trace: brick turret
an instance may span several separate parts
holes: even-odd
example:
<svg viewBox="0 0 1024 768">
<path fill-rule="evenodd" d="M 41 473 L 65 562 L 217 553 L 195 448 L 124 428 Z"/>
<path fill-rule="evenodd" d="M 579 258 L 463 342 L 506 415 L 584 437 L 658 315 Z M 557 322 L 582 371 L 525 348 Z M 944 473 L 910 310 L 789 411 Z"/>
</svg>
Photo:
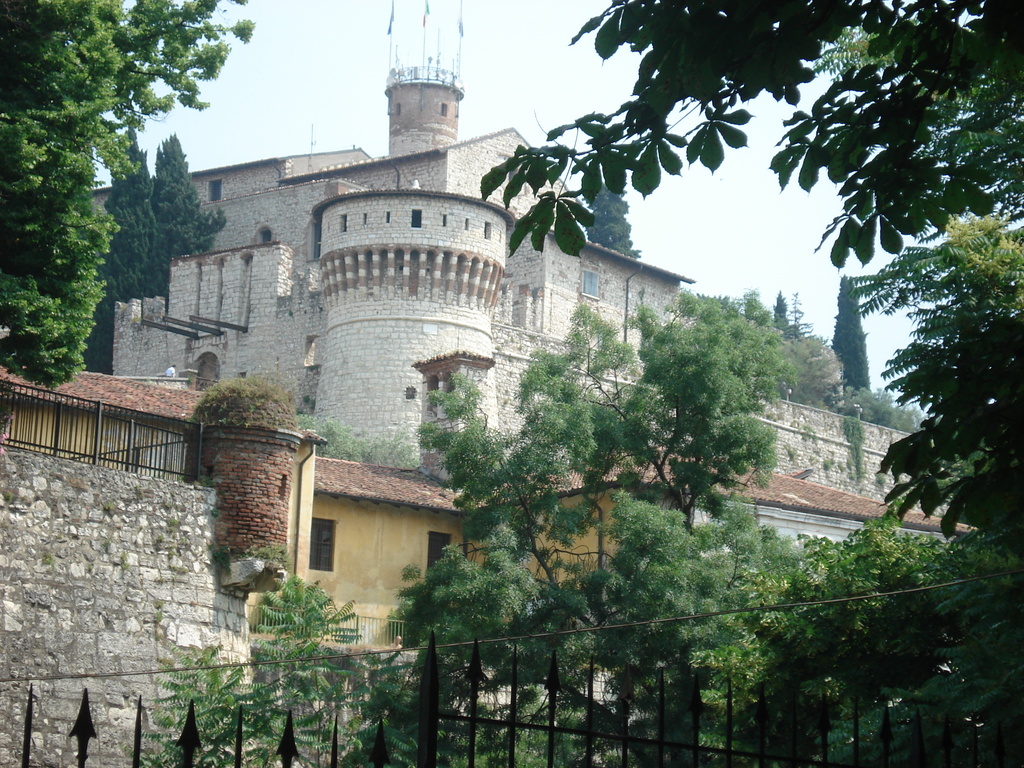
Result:
<svg viewBox="0 0 1024 768">
<path fill-rule="evenodd" d="M 428 66 L 393 69 L 387 81 L 386 94 L 388 98 L 390 131 L 389 154 L 396 155 L 435 149 L 453 144 L 458 140 L 459 103 L 465 94 L 461 81 L 450 71 Z"/>
<path fill-rule="evenodd" d="M 218 508 L 220 513 L 215 530 L 218 545 L 225 546 L 235 555 L 255 548 L 270 546 L 287 546 L 293 467 L 300 440 L 300 434 L 289 431 L 226 426 L 210 426 L 204 429 L 202 463 L 205 471 L 213 480 L 218 496 Z"/>
</svg>

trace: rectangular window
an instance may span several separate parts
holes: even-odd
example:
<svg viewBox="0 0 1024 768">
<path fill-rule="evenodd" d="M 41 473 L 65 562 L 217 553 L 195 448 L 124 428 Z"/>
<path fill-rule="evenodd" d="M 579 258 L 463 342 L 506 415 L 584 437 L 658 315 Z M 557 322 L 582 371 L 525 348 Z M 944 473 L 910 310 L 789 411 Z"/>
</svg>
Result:
<svg viewBox="0 0 1024 768">
<path fill-rule="evenodd" d="M 443 214 L 442 217 L 442 226 L 445 227 L 447 226 L 447 218 L 448 218 L 447 214 Z"/>
<path fill-rule="evenodd" d="M 422 228 L 422 210 L 418 209 L 412 209 L 411 216 L 411 228 Z"/>
<path fill-rule="evenodd" d="M 209 201 L 217 201 L 222 199 L 222 180 L 220 179 L 209 181 L 208 189 L 209 193 Z"/>
<path fill-rule="evenodd" d="M 309 566 L 310 570 L 327 571 L 333 571 L 334 532 L 335 520 L 313 518 L 310 535 L 310 551 Z"/>
<path fill-rule="evenodd" d="M 390 224 L 391 220 L 391 213 L 390 211 L 386 211 L 385 218 L 385 223 Z"/>
<path fill-rule="evenodd" d="M 491 239 L 491 223 L 484 223 L 484 239 Z"/>
<path fill-rule="evenodd" d="M 364 226 L 367 224 L 368 213 L 363 213 L 363 218 L 362 222 Z"/>
<path fill-rule="evenodd" d="M 347 232 L 348 228 L 348 214 L 342 214 L 340 224 L 341 232 Z"/>
<path fill-rule="evenodd" d="M 584 269 L 583 274 L 583 283 L 582 290 L 583 294 L 594 297 L 599 297 L 599 277 L 598 273 Z"/>
<path fill-rule="evenodd" d="M 451 534 L 439 532 L 431 531 L 428 534 L 427 568 L 429 568 L 442 558 L 444 548 L 451 543 Z"/>
</svg>

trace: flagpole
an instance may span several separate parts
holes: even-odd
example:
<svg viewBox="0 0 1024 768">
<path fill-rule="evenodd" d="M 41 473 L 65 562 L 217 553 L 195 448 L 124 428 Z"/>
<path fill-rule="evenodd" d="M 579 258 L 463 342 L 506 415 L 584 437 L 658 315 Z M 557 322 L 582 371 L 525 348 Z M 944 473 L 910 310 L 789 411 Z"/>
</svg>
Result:
<svg viewBox="0 0 1024 768">
<path fill-rule="evenodd" d="M 394 64 L 393 53 L 394 55 L 393 34 L 393 27 L 395 15 L 394 0 L 392 0 L 391 7 L 391 12 L 388 29 L 389 45 L 389 73 L 393 68 Z"/>
<path fill-rule="evenodd" d="M 460 0 L 459 16 L 458 23 L 459 38 L 458 49 L 458 53 L 456 67 L 456 76 L 461 78 L 461 59 L 463 35 L 463 2 Z"/>
<path fill-rule="evenodd" d="M 421 64 L 425 69 L 426 65 L 426 31 L 427 17 L 429 14 L 429 0 L 425 0 L 425 9 L 423 17 L 422 47 L 421 58 Z"/>
</svg>

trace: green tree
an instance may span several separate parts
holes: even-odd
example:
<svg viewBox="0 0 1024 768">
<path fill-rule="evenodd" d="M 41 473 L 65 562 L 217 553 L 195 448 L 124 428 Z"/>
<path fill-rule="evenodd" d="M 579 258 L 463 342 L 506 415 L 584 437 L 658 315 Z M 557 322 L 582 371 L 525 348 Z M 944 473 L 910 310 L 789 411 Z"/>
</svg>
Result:
<svg viewBox="0 0 1024 768">
<path fill-rule="evenodd" d="M 580 198 L 591 203 L 602 187 L 621 194 L 628 184 L 645 196 L 659 187 L 663 173 L 681 174 L 685 160 L 715 170 L 724 162 L 725 148 L 743 148 L 751 115 L 744 107 L 763 93 L 797 107 L 801 87 L 813 80 L 815 63 L 853 26 L 870 34 L 870 60 L 839 67 L 831 84 L 809 110 L 794 109 L 771 166 L 784 186 L 795 179 L 802 189 L 812 189 L 823 172 L 839 189 L 844 211 L 827 228 L 822 241 L 832 238 L 831 261 L 841 266 L 852 251 L 862 263 L 871 259 L 878 241 L 891 254 L 902 249 L 903 237 L 943 228 L 951 216 L 991 211 L 996 174 L 990 153 L 963 152 L 953 157 L 935 137 L 950 128 L 950 103 L 972 95 L 995 74 L 1017 85 L 1023 68 L 1021 37 L 1012 31 L 1024 26 L 1024 6 L 1004 0 L 920 1 L 896 4 L 881 0 L 842 0 L 826 3 L 784 0 L 768 8 L 710 0 L 677 0 L 656 4 L 643 0 L 613 0 L 604 12 L 586 22 L 574 42 L 592 33 L 596 52 L 605 60 L 624 48 L 643 56 L 631 97 L 611 114 L 591 113 L 549 132 L 547 146 L 518 149 L 512 157 L 485 176 L 481 191 L 487 196 L 507 181 L 504 193 L 506 204 L 526 186 L 541 195 L 532 210 L 519 220 L 509 244 L 514 249 L 527 234 L 545 233 L 554 225 L 555 239 L 566 252 L 579 253 Z M 567 175 L 575 183 L 541 193 L 542 188 Z M 1015 145 L 1009 141 L 1000 151 L 1013 153 Z M 1019 111 L 1000 124 L 1020 119 Z M 578 132 L 567 144 L 558 140 Z"/>
<path fill-rule="evenodd" d="M 327 441 L 326 445 L 318 447 L 317 452 L 318 456 L 394 467 L 413 468 L 419 466 L 419 453 L 410 438 L 400 435 L 369 437 L 358 434 L 349 427 L 333 419 L 319 419 L 306 415 L 299 415 L 298 420 L 300 428 L 312 430 Z"/>
<path fill-rule="evenodd" d="M 577 311 L 564 353 L 539 353 L 522 378 L 516 402 L 520 427 L 508 433 L 490 429 L 479 407 L 479 392 L 464 378 L 451 391 L 432 394 L 446 420 L 421 427 L 423 447 L 438 451 L 465 516 L 463 532 L 474 548 L 468 559 L 455 547 L 424 574 L 409 570 L 410 584 L 400 593 L 408 640 L 419 644 L 432 629 L 443 642 L 606 627 L 634 622 L 640 625 L 599 632 L 574 633 L 558 640 L 565 706 L 580 706 L 588 658 L 601 669 L 631 668 L 633 685 L 653 695 L 657 671 L 668 661 L 670 684 L 689 684 L 691 651 L 725 642 L 720 621 L 646 624 L 642 622 L 732 606 L 740 584 L 753 573 L 787 567 L 798 553 L 770 529 L 760 528 L 747 510 L 729 504 L 726 494 L 740 475 L 769 468 L 773 459 L 772 436 L 755 417 L 774 393 L 781 363 L 770 313 L 752 295 L 741 301 L 681 295 L 664 320 L 645 310 L 633 321 L 641 337 L 637 351 L 619 340 L 621 332 L 584 306 Z M 521 680 L 543 680 L 551 654 L 549 642 L 519 644 Z M 495 689 L 508 684 L 507 647 L 488 643 L 482 650 Z M 542 692 L 532 686 L 521 693 L 520 712 L 533 711 Z M 613 727 L 618 717 L 613 708 L 600 707 L 595 716 L 598 727 Z M 714 522 L 693 523 L 697 508 L 714 513 Z"/>
<path fill-rule="evenodd" d="M 148 295 L 144 290 L 149 272 L 148 257 L 151 251 L 156 226 L 151 203 L 153 183 L 147 164 L 146 154 L 139 148 L 134 131 L 130 129 L 128 157 L 134 168 L 129 174 L 113 179 L 110 193 L 105 205 L 106 211 L 112 216 L 117 229 L 110 241 L 110 247 L 99 269 L 99 276 L 104 282 L 103 296 L 98 305 L 94 317 L 95 323 L 87 342 L 85 363 L 88 370 L 112 374 L 114 303 Z"/>
<path fill-rule="evenodd" d="M 587 236 L 590 241 L 606 247 L 633 258 L 640 258 L 640 252 L 634 248 L 631 236 L 631 226 L 627 218 L 629 206 L 623 195 L 614 194 L 603 188 L 593 202 L 594 223 L 587 229 Z"/>
<path fill-rule="evenodd" d="M 166 694 L 156 702 L 150 717 L 165 731 L 151 737 L 153 748 L 144 757 L 149 767 L 181 764 L 181 749 L 176 745 L 190 701 L 194 701 L 203 747 L 195 765 L 205 768 L 227 768 L 234 765 L 235 732 L 239 706 L 244 707 L 245 753 L 253 765 L 271 765 L 281 738 L 287 712 L 293 710 L 295 734 L 302 756 L 313 763 L 329 753 L 334 719 L 366 694 L 355 659 L 345 660 L 344 665 L 326 657 L 337 655 L 339 643 L 348 645 L 356 639 L 353 630 L 342 627 L 351 616 L 351 605 L 337 607 L 323 589 L 292 575 L 277 591 L 265 593 L 259 605 L 251 661 L 258 666 L 255 672 L 242 667 L 225 667 L 218 648 L 177 652 L 174 664 L 183 671 L 168 671 L 160 680 Z"/>
<path fill-rule="evenodd" d="M 902 512 L 919 504 L 927 515 L 944 509 L 942 528 L 949 535 L 959 520 L 982 527 L 1015 519 L 1024 507 L 1024 474 L 1019 436 L 1024 428 L 1024 401 L 1019 390 L 1024 360 L 1016 351 L 1024 347 L 1024 287 L 1018 278 L 1024 269 L 1024 247 L 1020 233 L 1008 233 L 1000 221 L 985 219 L 951 223 L 944 242 L 933 248 L 914 247 L 906 250 L 876 275 L 858 281 L 866 310 L 887 313 L 908 310 L 916 325 L 910 345 L 896 354 L 885 374 L 900 393 L 898 403 L 918 403 L 927 413 L 919 431 L 894 444 L 881 464 L 883 471 L 890 471 L 898 481 L 889 496 Z"/>
<path fill-rule="evenodd" d="M 923 415 L 918 408 L 906 405 L 898 405 L 892 393 L 882 388 L 873 391 L 865 389 L 857 390 L 846 390 L 843 395 L 842 403 L 836 410 L 841 414 L 858 417 L 866 422 L 905 432 L 915 432 L 920 425 Z"/>
<path fill-rule="evenodd" d="M 951 650 L 963 640 L 957 614 L 944 609 L 934 594 L 914 593 L 851 601 L 842 598 L 908 590 L 953 580 L 963 573 L 949 545 L 927 535 L 908 535 L 893 516 L 869 522 L 840 542 L 814 536 L 802 538 L 804 557 L 798 567 L 757 574 L 743 583 L 748 605 L 779 605 L 833 601 L 795 609 L 752 612 L 734 615 L 728 622 L 737 630 L 733 642 L 697 654 L 696 663 L 715 669 L 732 681 L 739 711 L 750 711 L 763 686 L 774 711 L 786 711 L 797 691 L 806 711 L 798 720 L 811 726 L 803 737 L 812 743 L 821 697 L 847 710 L 856 699 L 867 722 L 879 722 L 881 709 L 890 701 L 901 700 L 906 712 L 930 701 L 919 692 L 949 662 Z"/>
<path fill-rule="evenodd" d="M 129 172 L 127 127 L 141 129 L 146 118 L 165 114 L 176 102 L 199 109 L 198 83 L 216 77 L 228 53 L 227 34 L 247 41 L 252 25 L 245 21 L 228 28 L 212 21 L 217 2 L 179 3 L 168 0 L 123 3 L 119 0 L 9 0 L 0 9 L 0 152 L 4 159 L 0 173 L 0 289 L 0 363 L 45 385 L 65 380 L 81 367 L 82 353 L 100 291 L 96 277 L 100 255 L 106 252 L 112 229 L 109 217 L 93 209 L 90 195 L 95 176 L 94 159 L 107 166 L 115 177 Z"/>
<path fill-rule="evenodd" d="M 833 410 L 842 400 L 841 366 L 834 352 L 819 338 L 814 336 L 806 336 L 798 338 L 786 339 L 782 346 L 783 355 L 790 368 L 785 380 L 788 390 L 788 399 L 798 403 L 821 409 Z"/>
<path fill-rule="evenodd" d="M 785 332 L 789 325 L 789 312 L 788 303 L 780 290 L 777 296 L 773 311 L 773 325 L 781 332 Z"/>
<path fill-rule="evenodd" d="M 156 221 L 156 230 L 152 248 L 150 278 L 144 296 L 166 295 L 169 277 L 169 263 L 172 258 L 208 251 L 213 245 L 216 235 L 226 225 L 223 210 L 202 211 L 198 195 L 192 183 L 186 159 L 176 134 L 161 143 L 156 156 L 152 206 Z"/>
<path fill-rule="evenodd" d="M 838 308 L 832 344 L 832 348 L 842 364 L 842 384 L 844 389 L 870 389 L 870 384 L 866 340 L 866 335 L 863 331 L 859 304 L 853 293 L 853 280 L 848 275 L 841 278 L 837 302 Z"/>
</svg>

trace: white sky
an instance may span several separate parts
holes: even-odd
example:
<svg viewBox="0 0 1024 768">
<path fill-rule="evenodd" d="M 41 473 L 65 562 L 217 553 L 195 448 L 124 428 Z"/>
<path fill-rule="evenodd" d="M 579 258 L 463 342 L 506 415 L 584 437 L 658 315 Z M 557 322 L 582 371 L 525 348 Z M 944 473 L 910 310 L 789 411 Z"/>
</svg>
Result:
<svg viewBox="0 0 1024 768">
<path fill-rule="evenodd" d="M 424 54 L 450 70 L 460 61 L 466 93 L 459 112 L 461 140 L 513 126 L 532 144 L 543 144 L 545 131 L 592 111 L 611 111 L 629 97 L 638 58 L 624 51 L 603 63 L 593 50 L 592 36 L 569 48 L 569 41 L 584 22 L 607 6 L 603 0 L 518 0 L 514 3 L 463 0 L 464 38 L 458 36 L 459 0 L 431 0 L 425 33 L 423 28 L 424 0 L 395 0 L 394 35 L 387 35 L 391 6 L 390 0 L 252 0 L 243 8 L 228 7 L 229 18 L 249 18 L 257 25 L 249 45 L 236 44 L 219 79 L 203 87 L 203 98 L 212 105 L 201 113 L 180 108 L 162 121 L 151 123 L 139 140 L 152 165 L 159 142 L 176 132 L 193 170 L 311 151 L 319 152 L 358 146 L 374 157 L 387 154 L 388 127 L 384 89 L 389 67 L 424 64 Z M 668 179 L 646 200 L 633 193 L 628 197 L 634 244 L 648 262 L 694 279 L 696 292 L 737 296 L 753 288 L 770 309 L 779 290 L 789 299 L 796 293 L 816 334 L 832 339 L 840 273 L 829 262 L 827 249 L 815 253 L 822 232 L 841 206 L 827 180 L 809 195 L 795 186 L 782 193 L 768 166 L 786 112 L 769 100 L 751 107 L 756 119 L 747 127 L 751 148 L 728 151 L 724 165 L 713 175 L 702 167 L 685 168 L 681 177 Z M 881 386 L 885 361 L 906 342 L 910 326 L 904 319 L 865 318 L 873 387 Z M 861 274 L 856 265 L 848 265 L 845 274 Z"/>
</svg>

